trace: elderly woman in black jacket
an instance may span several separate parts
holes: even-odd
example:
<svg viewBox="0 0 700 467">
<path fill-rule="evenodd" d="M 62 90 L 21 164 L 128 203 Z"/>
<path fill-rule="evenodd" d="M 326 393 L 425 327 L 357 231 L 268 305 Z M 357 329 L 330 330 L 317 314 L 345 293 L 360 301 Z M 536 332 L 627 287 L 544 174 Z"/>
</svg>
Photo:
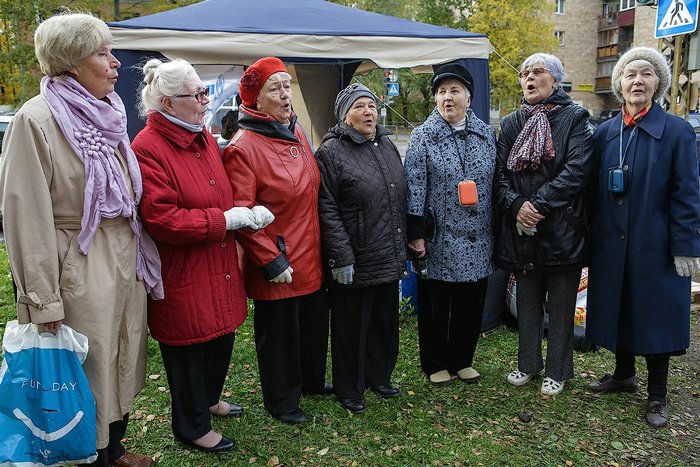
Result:
<svg viewBox="0 0 700 467">
<path fill-rule="evenodd" d="M 340 122 L 325 135 L 316 155 L 322 179 L 319 197 L 319 211 L 324 255 L 331 269 L 333 282 L 330 293 L 331 307 L 331 336 L 334 391 L 344 408 L 354 413 L 365 412 L 364 391 L 368 387 L 382 397 L 394 397 L 400 394 L 399 388 L 391 386 L 390 380 L 398 355 L 398 280 L 407 276 L 405 220 L 406 206 L 406 183 L 399 153 L 388 137 L 390 132 L 377 123 L 377 106 L 375 96 L 363 85 L 355 83 L 340 91 L 335 104 L 335 114 Z"/>
<path fill-rule="evenodd" d="M 576 298 L 584 257 L 587 220 L 584 199 L 584 189 L 592 167 L 592 136 L 588 126 L 589 112 L 572 102 L 559 85 L 564 77 L 563 67 L 559 59 L 549 54 L 537 53 L 523 61 L 519 75 L 524 96 L 521 108 L 503 119 L 497 147 L 498 155 L 495 185 L 495 198 L 501 212 L 495 262 L 501 267 L 515 272 L 517 290 L 516 297 L 519 331 L 518 367 L 507 376 L 508 382 L 519 387 L 544 371 L 541 394 L 556 395 L 563 390 L 565 381 L 573 377 L 573 328 Z M 545 367 L 542 357 L 541 347 L 545 301 L 549 319 L 547 358 Z"/>
</svg>

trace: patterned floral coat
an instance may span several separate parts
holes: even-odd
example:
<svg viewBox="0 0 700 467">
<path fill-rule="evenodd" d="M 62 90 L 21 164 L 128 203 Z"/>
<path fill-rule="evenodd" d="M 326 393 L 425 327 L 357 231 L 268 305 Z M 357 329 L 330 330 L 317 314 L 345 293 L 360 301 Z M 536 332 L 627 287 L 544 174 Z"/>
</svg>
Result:
<svg viewBox="0 0 700 467">
<path fill-rule="evenodd" d="M 425 237 L 426 245 L 427 275 L 429 279 L 451 282 L 474 282 L 491 274 L 494 269 L 492 259 L 494 239 L 492 229 L 492 185 L 496 163 L 496 145 L 494 131 L 468 108 L 466 130 L 455 131 L 440 115 L 436 108 L 424 123 L 412 132 L 406 154 L 405 169 L 408 186 L 408 204 L 409 240 Z M 474 180 L 477 186 L 478 202 L 475 206 L 466 207 L 459 204 L 457 184 L 464 179 Z"/>
</svg>

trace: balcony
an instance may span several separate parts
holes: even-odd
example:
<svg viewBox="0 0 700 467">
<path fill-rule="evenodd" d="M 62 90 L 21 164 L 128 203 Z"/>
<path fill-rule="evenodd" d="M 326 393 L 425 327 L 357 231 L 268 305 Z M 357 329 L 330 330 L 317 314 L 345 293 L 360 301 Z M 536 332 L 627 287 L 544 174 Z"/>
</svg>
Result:
<svg viewBox="0 0 700 467">
<path fill-rule="evenodd" d="M 597 47 L 597 58 L 599 62 L 601 59 L 618 58 L 618 44 L 610 44 L 606 45 Z"/>
<path fill-rule="evenodd" d="M 611 93 L 611 77 L 607 76 L 608 77 L 597 77 L 595 80 L 595 84 L 594 93 Z"/>
<path fill-rule="evenodd" d="M 615 12 L 604 15 L 598 15 L 598 30 L 612 29 L 618 27 L 618 12 Z"/>
</svg>

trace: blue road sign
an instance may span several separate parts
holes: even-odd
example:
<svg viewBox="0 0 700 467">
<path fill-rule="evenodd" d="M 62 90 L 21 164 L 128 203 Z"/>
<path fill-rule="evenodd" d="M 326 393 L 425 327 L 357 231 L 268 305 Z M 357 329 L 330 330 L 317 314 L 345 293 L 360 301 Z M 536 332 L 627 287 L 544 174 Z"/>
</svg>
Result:
<svg viewBox="0 0 700 467">
<path fill-rule="evenodd" d="M 399 94 L 399 83 L 397 82 L 393 82 L 388 84 L 388 88 L 387 95 L 390 96 L 398 96 Z"/>
<path fill-rule="evenodd" d="M 659 0 L 657 11 L 655 37 L 660 38 L 683 34 L 693 33 L 697 29 L 698 9 L 698 0 Z"/>
</svg>

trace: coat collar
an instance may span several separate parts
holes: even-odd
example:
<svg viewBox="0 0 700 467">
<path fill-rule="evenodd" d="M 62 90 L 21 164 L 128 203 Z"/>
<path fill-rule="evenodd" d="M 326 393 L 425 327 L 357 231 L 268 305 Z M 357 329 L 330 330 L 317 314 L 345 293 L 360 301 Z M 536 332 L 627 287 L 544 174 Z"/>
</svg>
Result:
<svg viewBox="0 0 700 467">
<path fill-rule="evenodd" d="M 667 113 L 656 103 L 654 103 L 649 111 L 636 125 L 655 139 L 661 139 L 667 118 Z M 622 113 L 620 113 L 610 123 L 606 136 L 606 140 L 609 141 L 617 137 L 620 132 L 620 125 L 622 118 Z"/>
<path fill-rule="evenodd" d="M 147 121 L 147 125 L 153 127 L 167 139 L 173 142 L 181 148 L 188 148 L 198 136 L 204 136 L 205 129 L 201 132 L 192 132 L 175 124 L 167 119 L 159 113 L 153 112 L 148 115 Z"/>
<path fill-rule="evenodd" d="M 458 132 L 453 129 L 448 122 L 443 119 L 436 107 L 426 121 L 435 130 L 431 136 L 433 142 L 437 142 L 449 137 Z M 482 120 L 481 121 L 471 109 L 467 109 L 467 122 L 466 133 L 475 134 L 484 139 L 488 139 L 490 132 L 490 128 Z"/>
</svg>

